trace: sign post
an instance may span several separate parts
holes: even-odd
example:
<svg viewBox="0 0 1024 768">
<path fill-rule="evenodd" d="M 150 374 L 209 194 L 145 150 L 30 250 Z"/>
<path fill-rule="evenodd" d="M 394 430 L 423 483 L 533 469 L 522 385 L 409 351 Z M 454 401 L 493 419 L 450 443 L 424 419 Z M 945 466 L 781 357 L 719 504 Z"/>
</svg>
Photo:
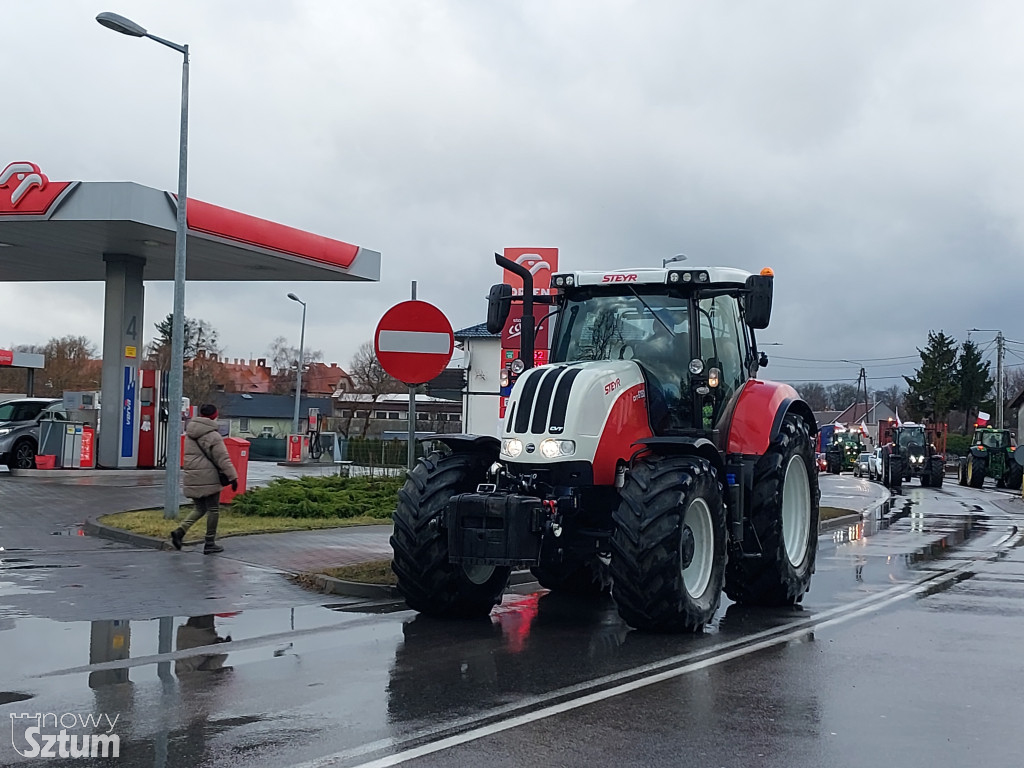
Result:
<svg viewBox="0 0 1024 768">
<path fill-rule="evenodd" d="M 388 310 L 378 323 L 374 338 L 374 348 L 378 361 L 388 374 L 409 386 L 408 469 L 412 470 L 415 460 L 416 413 L 415 408 L 416 387 L 436 377 L 449 364 L 454 348 L 454 335 L 449 321 L 439 309 L 428 303 L 416 300 L 416 282 L 412 281 L 412 300 L 400 303 Z"/>
</svg>

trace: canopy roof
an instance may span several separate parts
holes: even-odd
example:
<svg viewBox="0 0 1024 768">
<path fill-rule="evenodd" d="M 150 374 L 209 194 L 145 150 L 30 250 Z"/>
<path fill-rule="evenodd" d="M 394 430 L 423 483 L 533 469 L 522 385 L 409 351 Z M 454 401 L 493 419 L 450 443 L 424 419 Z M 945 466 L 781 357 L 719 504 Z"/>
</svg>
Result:
<svg viewBox="0 0 1024 768">
<path fill-rule="evenodd" d="M 50 182 L 34 163 L 10 163 L 0 174 L 0 281 L 102 281 L 105 277 L 104 254 L 130 255 L 145 259 L 143 280 L 173 280 L 177 205 L 175 195 L 130 182 Z M 222 281 L 377 281 L 380 274 L 380 256 L 378 252 L 189 198 L 187 210 L 186 280 Z"/>
</svg>

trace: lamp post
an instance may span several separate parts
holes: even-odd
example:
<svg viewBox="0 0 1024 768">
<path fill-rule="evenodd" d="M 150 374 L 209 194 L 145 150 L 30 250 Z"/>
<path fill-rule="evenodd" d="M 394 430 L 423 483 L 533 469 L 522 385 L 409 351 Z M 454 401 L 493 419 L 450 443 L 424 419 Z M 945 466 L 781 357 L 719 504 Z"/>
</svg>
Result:
<svg viewBox="0 0 1024 768">
<path fill-rule="evenodd" d="M 183 54 L 177 205 L 177 215 L 172 323 L 172 350 L 169 375 L 169 427 L 165 484 L 164 519 L 176 518 L 179 510 L 179 497 L 181 453 L 184 343 L 184 303 L 186 268 L 186 234 L 188 115 L 189 45 L 180 45 L 150 34 L 140 25 L 116 13 L 102 12 L 95 19 L 103 26 L 123 34 L 135 37 L 146 37 Z"/>
<path fill-rule="evenodd" d="M 299 356 L 297 368 L 297 375 L 293 416 L 292 434 L 299 434 L 299 423 L 300 401 L 302 374 L 302 368 L 304 353 L 304 332 L 306 313 L 306 304 L 293 293 L 288 293 L 287 297 L 292 300 L 301 304 L 303 308 L 300 338 Z"/>
</svg>

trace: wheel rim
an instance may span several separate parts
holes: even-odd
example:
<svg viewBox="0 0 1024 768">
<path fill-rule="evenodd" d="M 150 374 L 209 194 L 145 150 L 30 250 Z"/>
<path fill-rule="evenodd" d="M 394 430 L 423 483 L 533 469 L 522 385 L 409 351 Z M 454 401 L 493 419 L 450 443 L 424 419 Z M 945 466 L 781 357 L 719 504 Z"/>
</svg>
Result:
<svg viewBox="0 0 1024 768">
<path fill-rule="evenodd" d="M 807 553 L 807 544 L 809 535 L 810 497 L 808 474 L 802 458 L 798 455 L 793 455 L 789 461 L 786 470 L 783 488 L 782 513 L 783 536 L 787 557 L 794 567 L 799 567 L 805 560 Z"/>
<path fill-rule="evenodd" d="M 470 582 L 477 585 L 485 584 L 491 577 L 494 573 L 496 567 L 488 565 L 462 565 L 463 573 Z"/>
<path fill-rule="evenodd" d="M 681 569 L 684 587 L 691 598 L 698 598 L 702 596 L 710 583 L 714 559 L 714 537 L 712 519 L 710 508 L 704 499 L 698 498 L 692 501 L 685 512 L 683 523 L 683 531 L 688 528 L 692 537 L 693 554 L 688 565 Z M 682 551 L 684 537 L 681 530 L 680 541 L 680 562 L 685 562 Z"/>
<path fill-rule="evenodd" d="M 26 443 L 23 443 L 16 447 L 15 458 L 15 465 L 20 469 L 32 469 L 34 452 L 31 446 Z"/>
</svg>

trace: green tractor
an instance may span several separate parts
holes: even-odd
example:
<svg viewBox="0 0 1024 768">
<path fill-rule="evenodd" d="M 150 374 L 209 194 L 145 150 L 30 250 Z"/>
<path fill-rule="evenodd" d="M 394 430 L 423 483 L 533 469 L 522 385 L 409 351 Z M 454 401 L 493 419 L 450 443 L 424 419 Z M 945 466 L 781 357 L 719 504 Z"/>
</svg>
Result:
<svg viewBox="0 0 1024 768">
<path fill-rule="evenodd" d="M 892 442 L 890 452 L 891 457 L 899 456 L 899 466 L 902 473 L 902 478 L 892 476 L 901 474 L 890 469 L 889 475 L 889 487 L 896 487 L 902 479 L 908 481 L 917 476 L 923 487 L 941 487 L 944 479 L 944 456 L 937 451 L 933 442 L 933 436 L 925 425 L 908 422 L 897 425 L 891 434 Z"/>
<path fill-rule="evenodd" d="M 855 468 L 858 456 L 865 451 L 860 432 L 837 427 L 833 434 L 832 439 L 826 450 L 826 460 L 828 471 L 834 474 L 838 474 L 842 471 L 849 471 Z"/>
<path fill-rule="evenodd" d="M 998 488 L 1020 489 L 1024 470 L 1015 459 L 1016 451 L 1015 441 L 1010 431 L 1005 429 L 985 428 L 976 428 L 968 456 L 961 458 L 959 464 L 959 484 L 977 488 L 982 487 L 985 476 L 994 477 Z"/>
</svg>

